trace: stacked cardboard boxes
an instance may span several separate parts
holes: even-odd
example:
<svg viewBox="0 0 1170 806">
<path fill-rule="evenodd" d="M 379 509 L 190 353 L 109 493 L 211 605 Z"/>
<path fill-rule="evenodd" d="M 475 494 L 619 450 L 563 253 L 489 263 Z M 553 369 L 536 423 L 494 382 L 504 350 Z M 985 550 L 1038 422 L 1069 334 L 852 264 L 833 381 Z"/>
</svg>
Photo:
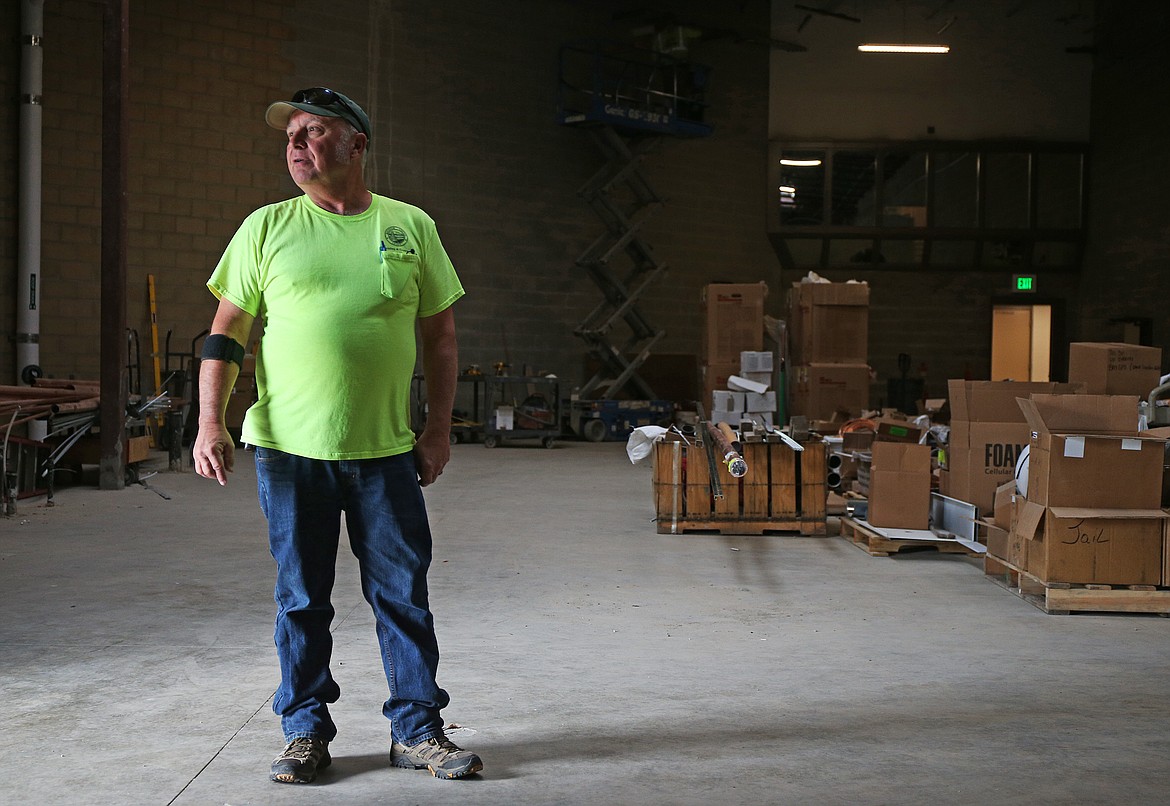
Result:
<svg viewBox="0 0 1170 806">
<path fill-rule="evenodd" d="M 1164 578 L 1164 522 L 1167 516 L 1160 506 L 1165 440 L 1137 433 L 1137 397 L 1128 396 L 1084 395 L 1036 395 L 1018 402 L 1030 429 L 1029 468 L 1026 496 L 1018 496 L 1008 551 L 1018 568 L 1046 583 L 1129 585 L 1161 585 Z"/>
<path fill-rule="evenodd" d="M 847 418 L 858 415 L 869 406 L 868 327 L 869 287 L 864 283 L 806 282 L 794 283 L 788 295 L 788 327 L 789 331 L 791 407 L 792 414 L 805 416 L 813 420 L 832 420 L 837 413 Z"/>
<path fill-rule="evenodd" d="M 945 454 L 945 469 L 940 472 L 939 487 L 942 494 L 975 505 L 980 513 L 990 513 L 993 507 L 996 488 L 1013 477 L 1019 455 L 1029 443 L 1029 429 L 1017 400 L 1035 394 L 1056 394 L 1080 392 L 1084 387 L 1079 384 L 1004 382 L 949 380 L 948 385 L 951 418 L 949 442 Z"/>
<path fill-rule="evenodd" d="M 745 352 L 762 353 L 764 349 L 764 305 L 768 290 L 767 285 L 761 282 L 748 284 L 708 284 L 701 292 L 701 303 L 703 307 L 700 371 L 703 394 L 701 400 L 706 409 L 716 408 L 713 394 L 716 390 L 725 391 L 729 389 L 728 379 L 741 372 L 741 354 Z"/>
</svg>

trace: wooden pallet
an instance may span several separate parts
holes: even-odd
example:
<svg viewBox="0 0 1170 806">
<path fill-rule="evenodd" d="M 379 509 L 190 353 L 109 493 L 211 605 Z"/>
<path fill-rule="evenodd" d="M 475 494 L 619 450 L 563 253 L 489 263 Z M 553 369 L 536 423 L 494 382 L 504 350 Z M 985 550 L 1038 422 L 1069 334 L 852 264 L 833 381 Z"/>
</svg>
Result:
<svg viewBox="0 0 1170 806">
<path fill-rule="evenodd" d="M 940 553 L 951 553 L 969 556 L 979 556 L 978 552 L 952 540 L 927 540 L 891 538 L 872 527 L 851 518 L 841 518 L 841 535 L 872 556 L 887 557 L 902 551 L 932 549 Z"/>
<path fill-rule="evenodd" d="M 984 561 L 984 572 L 989 579 L 1049 614 L 1062 615 L 1078 612 L 1151 613 L 1165 616 L 1170 615 L 1170 589 L 1149 585 L 1121 585 L 1079 584 L 1045 582 L 1001 558 L 986 554 Z"/>
<path fill-rule="evenodd" d="M 716 533 L 724 535 L 760 535 L 776 533 L 797 534 L 808 536 L 823 536 L 827 534 L 827 523 L 825 519 L 804 521 L 800 520 L 751 520 L 734 518 L 694 520 L 667 520 L 658 517 L 658 534 Z"/>
</svg>

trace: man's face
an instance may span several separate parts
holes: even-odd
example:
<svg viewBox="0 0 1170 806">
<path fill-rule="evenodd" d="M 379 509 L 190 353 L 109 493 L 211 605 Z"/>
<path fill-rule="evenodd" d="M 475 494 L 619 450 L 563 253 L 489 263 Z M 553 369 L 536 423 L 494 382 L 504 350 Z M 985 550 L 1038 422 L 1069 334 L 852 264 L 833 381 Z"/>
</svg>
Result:
<svg viewBox="0 0 1170 806">
<path fill-rule="evenodd" d="M 360 135 L 342 119 L 334 117 L 321 117 L 298 110 L 290 117 L 286 130 L 288 140 L 286 148 L 286 161 L 291 177 L 298 186 L 345 179 L 356 163 L 360 171 L 361 149 L 356 141 Z"/>
</svg>

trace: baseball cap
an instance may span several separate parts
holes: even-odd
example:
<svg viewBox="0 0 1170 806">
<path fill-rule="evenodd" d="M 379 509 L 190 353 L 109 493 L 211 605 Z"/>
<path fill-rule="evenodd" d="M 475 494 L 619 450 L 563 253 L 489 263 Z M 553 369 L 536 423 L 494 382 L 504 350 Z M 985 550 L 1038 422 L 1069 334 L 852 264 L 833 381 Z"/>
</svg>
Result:
<svg viewBox="0 0 1170 806">
<path fill-rule="evenodd" d="M 269 126 L 282 130 L 286 129 L 289 119 L 295 111 L 303 111 L 323 117 L 338 117 L 352 124 L 358 130 L 370 138 L 371 130 L 369 118 L 363 109 L 343 94 L 324 87 L 312 87 L 295 92 L 290 101 L 278 101 L 271 104 L 266 110 L 265 119 Z"/>
</svg>

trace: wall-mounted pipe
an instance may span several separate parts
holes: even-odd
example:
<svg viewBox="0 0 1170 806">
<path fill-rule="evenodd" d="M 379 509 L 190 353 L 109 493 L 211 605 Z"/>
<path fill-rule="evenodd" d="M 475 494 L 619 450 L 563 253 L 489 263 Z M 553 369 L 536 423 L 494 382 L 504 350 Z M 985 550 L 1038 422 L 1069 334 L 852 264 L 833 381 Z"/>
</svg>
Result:
<svg viewBox="0 0 1170 806">
<path fill-rule="evenodd" d="M 15 346 L 16 350 L 16 383 L 29 384 L 41 374 L 39 361 L 42 179 L 42 130 L 43 0 L 22 0 L 21 79 L 19 122 L 19 179 L 18 244 Z"/>
</svg>

